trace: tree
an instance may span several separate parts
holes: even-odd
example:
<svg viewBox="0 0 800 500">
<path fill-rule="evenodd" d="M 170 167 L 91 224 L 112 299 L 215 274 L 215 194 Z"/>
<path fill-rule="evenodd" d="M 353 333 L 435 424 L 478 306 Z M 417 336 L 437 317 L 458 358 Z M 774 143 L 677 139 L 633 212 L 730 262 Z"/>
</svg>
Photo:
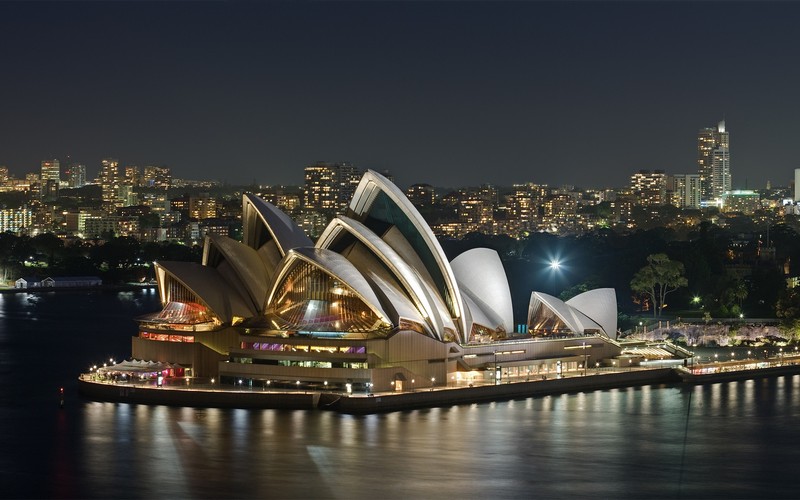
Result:
<svg viewBox="0 0 800 500">
<path fill-rule="evenodd" d="M 684 275 L 684 267 L 682 263 L 670 260 L 666 254 L 652 254 L 647 257 L 648 264 L 636 273 L 630 283 L 632 291 L 643 294 L 649 297 L 653 305 L 653 317 L 661 316 L 662 311 L 666 304 L 665 299 L 668 294 L 688 284 L 687 280 Z"/>
</svg>

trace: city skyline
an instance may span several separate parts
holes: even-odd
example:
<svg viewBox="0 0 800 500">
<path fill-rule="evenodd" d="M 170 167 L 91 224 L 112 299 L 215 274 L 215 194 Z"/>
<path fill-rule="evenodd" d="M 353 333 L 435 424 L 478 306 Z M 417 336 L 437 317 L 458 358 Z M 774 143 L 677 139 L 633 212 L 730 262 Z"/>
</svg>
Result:
<svg viewBox="0 0 800 500">
<path fill-rule="evenodd" d="M 552 185 L 621 186 L 638 169 L 663 169 L 670 173 L 695 173 L 697 132 L 724 119 L 733 133 L 731 171 L 734 189 L 789 184 L 795 167 L 792 144 L 794 116 L 786 104 L 800 75 L 797 69 L 786 65 L 797 45 L 791 26 L 800 5 L 793 3 L 609 3 L 605 2 L 455 3 L 244 3 L 64 4 L 7 2 L 0 5 L 0 27 L 9 41 L 1 51 L 10 71 L 0 88 L 9 98 L 0 127 L 0 162 L 16 174 L 36 170 L 42 159 L 59 158 L 66 167 L 69 156 L 95 174 L 102 158 L 118 158 L 121 165 L 168 165 L 178 178 L 204 178 L 237 183 L 301 184 L 303 167 L 319 161 L 349 162 L 363 169 L 390 170 L 401 186 L 414 183 L 474 185 L 486 182 L 502 185 L 531 181 Z"/>
</svg>

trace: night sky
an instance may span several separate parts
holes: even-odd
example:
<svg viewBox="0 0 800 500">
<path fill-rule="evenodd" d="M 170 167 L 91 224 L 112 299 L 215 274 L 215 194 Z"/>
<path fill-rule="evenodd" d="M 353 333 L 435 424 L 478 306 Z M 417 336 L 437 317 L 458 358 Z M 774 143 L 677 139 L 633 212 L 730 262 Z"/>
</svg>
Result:
<svg viewBox="0 0 800 500">
<path fill-rule="evenodd" d="M 419 181 L 444 186 L 530 182 L 587 187 L 622 186 L 637 169 L 663 169 L 671 173 L 695 172 L 696 131 L 725 118 L 731 136 L 731 165 L 734 188 L 786 185 L 799 165 L 796 115 L 800 93 L 800 3 L 796 2 L 444 2 L 232 2 L 0 2 L 0 162 L 17 175 L 38 170 L 41 159 L 56 157 L 85 163 L 94 177 L 102 157 L 117 157 L 123 165 L 167 165 L 180 178 L 224 180 L 231 183 L 300 184 L 303 166 L 319 161 L 349 161 L 362 168 L 389 169 L 402 187 Z"/>
</svg>

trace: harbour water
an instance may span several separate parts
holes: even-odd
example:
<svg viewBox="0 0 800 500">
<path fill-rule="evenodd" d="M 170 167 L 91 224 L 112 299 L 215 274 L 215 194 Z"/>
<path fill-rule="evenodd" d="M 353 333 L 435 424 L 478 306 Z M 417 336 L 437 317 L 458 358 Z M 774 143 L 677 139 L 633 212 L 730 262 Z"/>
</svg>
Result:
<svg viewBox="0 0 800 500">
<path fill-rule="evenodd" d="M 800 480 L 796 471 L 800 462 L 800 376 L 700 386 L 650 386 L 362 416 L 315 411 L 225 410 L 88 402 L 77 395 L 75 378 L 91 364 L 127 356 L 136 330 L 132 317 L 159 309 L 157 297 L 153 291 L 0 295 L 0 496 L 7 498 L 219 498 L 444 498 L 797 498 Z M 59 409 L 58 388 L 65 387 L 65 408 Z"/>
</svg>

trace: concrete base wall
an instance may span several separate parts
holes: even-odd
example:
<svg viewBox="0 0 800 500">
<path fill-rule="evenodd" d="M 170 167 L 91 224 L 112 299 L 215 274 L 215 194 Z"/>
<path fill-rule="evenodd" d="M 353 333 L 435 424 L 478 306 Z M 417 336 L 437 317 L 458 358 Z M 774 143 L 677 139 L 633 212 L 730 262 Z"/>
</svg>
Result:
<svg viewBox="0 0 800 500">
<path fill-rule="evenodd" d="M 81 394 L 90 399 L 105 401 L 191 407 L 252 408 L 277 409 L 300 409 L 309 410 L 318 407 L 319 393 L 299 393 L 228 391 L 178 390 L 176 389 L 101 383 L 79 379 L 79 390 Z"/>
<path fill-rule="evenodd" d="M 371 413 L 428 407 L 447 406 L 455 404 L 468 404 L 478 402 L 503 400 L 564 393 L 599 390 L 612 388 L 652 384 L 681 382 L 672 368 L 650 370 L 545 380 L 465 388 L 456 388 L 431 391 L 425 390 L 409 393 L 404 393 L 366 397 L 351 397 L 334 394 L 321 394 L 319 408 L 333 410 L 345 413 Z"/>
</svg>

